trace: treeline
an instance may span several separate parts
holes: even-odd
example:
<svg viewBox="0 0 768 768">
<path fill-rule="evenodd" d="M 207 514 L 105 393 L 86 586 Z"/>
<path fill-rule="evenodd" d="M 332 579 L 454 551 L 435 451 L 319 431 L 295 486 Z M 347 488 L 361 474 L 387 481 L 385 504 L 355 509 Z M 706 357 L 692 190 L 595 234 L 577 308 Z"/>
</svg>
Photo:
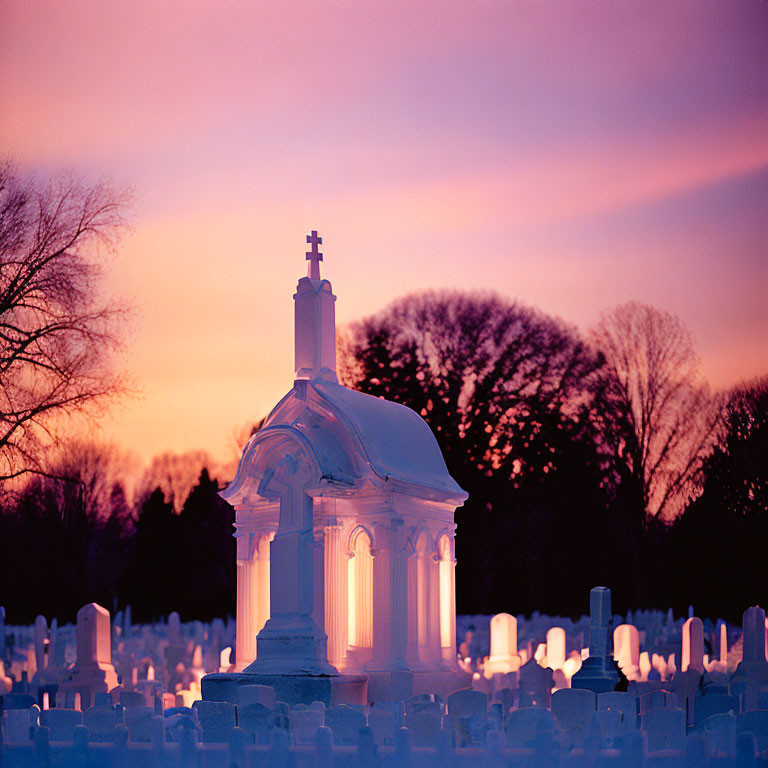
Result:
<svg viewBox="0 0 768 768">
<path fill-rule="evenodd" d="M 0 604 L 6 607 L 9 623 L 31 622 L 37 614 L 73 622 L 78 609 L 87 602 L 95 601 L 114 611 L 130 604 L 137 622 L 163 617 L 176 609 L 184 621 L 235 615 L 235 555 L 233 534 L 234 510 L 218 496 L 219 483 L 203 468 L 185 499 L 177 500 L 159 487 L 138 493 L 135 504 L 128 504 L 123 480 L 110 477 L 108 470 L 109 447 L 78 443 L 75 463 L 70 456 L 67 475 L 33 477 L 18 494 L 7 494 L 0 518 Z"/>
<path fill-rule="evenodd" d="M 607 312 L 586 334 L 537 310 L 491 295 L 449 292 L 411 295 L 349 329 L 341 348 L 341 379 L 346 385 L 411 406 L 430 424 L 451 472 L 470 498 L 456 513 L 457 607 L 461 613 L 542 612 L 577 616 L 587 611 L 588 589 L 598 584 L 612 587 L 617 612 L 630 608 L 671 606 L 683 613 L 692 602 L 698 614 L 739 619 L 744 608 L 766 598 L 768 582 L 759 551 L 767 537 L 768 378 L 727 393 L 711 394 L 700 376 L 692 336 L 675 316 L 634 302 Z"/>
<path fill-rule="evenodd" d="M 457 605 L 460 613 L 539 612 L 577 616 L 587 611 L 587 590 L 598 583 L 612 587 L 616 609 L 671 606 L 683 613 L 692 602 L 698 614 L 738 620 L 745 606 L 765 601 L 768 583 L 761 552 L 768 533 L 768 377 L 712 395 L 698 375 L 693 341 L 680 321 L 667 313 L 635 303 L 607 312 L 587 334 L 536 310 L 490 295 L 428 293 L 404 298 L 377 315 L 348 328 L 339 345 L 339 379 L 348 386 L 409 405 L 428 421 L 453 476 L 471 495 L 457 513 Z M 88 443 L 71 443 L 20 486 L 4 486 L 0 519 L 0 599 L 11 621 L 30 621 L 39 613 L 70 622 L 81 605 L 94 600 L 113 610 L 130 604 L 138 621 L 178 611 L 184 619 L 207 619 L 235 612 L 234 511 L 218 495 L 219 483 L 209 475 L 210 460 L 204 453 L 158 456 L 133 488 L 134 471 L 116 449 Z M 232 468 L 217 474 L 230 480 Z"/>
</svg>

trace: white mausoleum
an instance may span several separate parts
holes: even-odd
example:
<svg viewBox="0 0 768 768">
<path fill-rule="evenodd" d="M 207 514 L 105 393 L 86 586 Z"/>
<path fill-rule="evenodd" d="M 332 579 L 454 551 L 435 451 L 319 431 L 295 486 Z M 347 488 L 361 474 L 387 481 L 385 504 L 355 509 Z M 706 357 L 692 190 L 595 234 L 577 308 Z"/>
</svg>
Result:
<svg viewBox="0 0 768 768">
<path fill-rule="evenodd" d="M 454 511 L 468 496 L 450 476 L 434 436 L 422 418 L 407 407 L 339 386 L 336 375 L 335 297 L 330 282 L 320 277 L 320 239 L 315 231 L 306 240 L 310 244 L 308 276 L 299 279 L 295 297 L 295 382 L 245 448 L 234 479 L 221 495 L 236 508 L 237 612 L 236 671 L 266 674 L 358 674 L 456 671 Z"/>
</svg>

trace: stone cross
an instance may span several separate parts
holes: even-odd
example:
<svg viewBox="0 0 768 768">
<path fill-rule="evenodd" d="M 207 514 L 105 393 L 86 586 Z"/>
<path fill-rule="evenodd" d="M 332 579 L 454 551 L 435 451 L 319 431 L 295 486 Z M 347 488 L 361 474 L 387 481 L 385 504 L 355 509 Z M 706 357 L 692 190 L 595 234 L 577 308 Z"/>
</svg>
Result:
<svg viewBox="0 0 768 768">
<path fill-rule="evenodd" d="M 310 235 L 306 235 L 306 242 L 311 244 L 311 251 L 306 253 L 306 260 L 310 261 L 308 276 L 312 280 L 320 280 L 320 273 L 319 262 L 323 260 L 323 254 L 318 251 L 318 245 L 322 244 L 322 237 L 318 237 L 317 231 L 313 230 Z"/>
</svg>

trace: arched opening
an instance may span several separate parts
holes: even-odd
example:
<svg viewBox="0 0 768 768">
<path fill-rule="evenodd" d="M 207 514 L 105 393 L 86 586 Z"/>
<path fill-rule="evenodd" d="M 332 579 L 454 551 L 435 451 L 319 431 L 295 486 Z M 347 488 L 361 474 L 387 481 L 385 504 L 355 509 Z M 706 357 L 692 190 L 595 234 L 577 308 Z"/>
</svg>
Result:
<svg viewBox="0 0 768 768">
<path fill-rule="evenodd" d="M 348 608 L 347 612 L 348 626 L 348 644 L 354 648 L 371 648 L 373 643 L 373 557 L 371 553 L 371 539 L 366 530 L 359 528 L 353 534 L 350 544 L 351 557 L 348 562 Z"/>
<path fill-rule="evenodd" d="M 452 647 L 455 641 L 453 637 L 454 625 L 453 605 L 454 601 L 453 570 L 453 562 L 450 538 L 446 535 L 442 535 L 438 541 L 439 563 L 439 610 L 440 644 L 442 649 L 448 649 Z"/>
</svg>

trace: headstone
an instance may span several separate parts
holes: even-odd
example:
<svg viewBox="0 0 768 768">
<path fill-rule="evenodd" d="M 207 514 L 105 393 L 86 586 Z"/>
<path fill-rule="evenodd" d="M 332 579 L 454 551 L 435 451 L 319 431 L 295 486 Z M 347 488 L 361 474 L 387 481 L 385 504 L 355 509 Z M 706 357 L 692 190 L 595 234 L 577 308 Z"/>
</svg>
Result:
<svg viewBox="0 0 768 768">
<path fill-rule="evenodd" d="M 302 746 L 309 746 L 315 743 L 317 730 L 324 725 L 324 713 L 313 709 L 298 710 L 294 709 L 291 713 L 290 722 L 290 738 L 292 744 Z"/>
<path fill-rule="evenodd" d="M 399 725 L 394 712 L 387 709 L 377 706 L 370 709 L 368 717 L 368 724 L 371 729 L 373 734 L 374 742 L 379 746 L 393 746 L 395 742 L 395 732 Z"/>
<path fill-rule="evenodd" d="M 193 708 L 197 713 L 201 727 L 204 743 L 226 743 L 228 739 L 230 730 L 237 725 L 237 707 L 229 702 L 216 702 L 199 700 L 194 702 Z"/>
<path fill-rule="evenodd" d="M 44 616 L 38 615 L 35 620 L 34 629 L 34 642 L 36 666 L 38 679 L 45 669 L 47 660 L 46 655 L 46 641 L 48 638 L 48 627 L 47 622 Z"/>
<path fill-rule="evenodd" d="M 641 729 L 646 734 L 648 741 L 648 752 L 654 752 L 665 750 L 678 750 L 682 751 L 685 749 L 686 723 L 685 713 L 681 710 L 676 708 L 667 708 L 663 709 L 654 709 L 641 714 Z"/>
<path fill-rule="evenodd" d="M 697 617 L 691 617 L 684 622 L 682 630 L 682 645 L 681 664 L 680 669 L 684 672 L 690 668 L 702 673 L 704 672 L 704 665 L 703 661 L 704 649 L 704 641 L 703 622 Z"/>
<path fill-rule="evenodd" d="M 605 692 L 614 690 L 620 678 L 616 663 L 613 658 L 611 622 L 611 591 L 604 587 L 594 587 L 590 593 L 590 630 L 589 657 L 583 661 L 582 666 L 574 675 L 571 682 L 572 688 L 584 688 L 599 694 Z"/>
<path fill-rule="evenodd" d="M 269 744 L 269 736 L 274 715 L 273 709 L 267 707 L 257 702 L 246 705 L 242 705 L 238 704 L 238 726 L 243 729 L 249 744 Z"/>
<path fill-rule="evenodd" d="M 88 730 L 91 741 L 103 743 L 111 743 L 113 740 L 114 729 L 118 722 L 117 713 L 114 707 L 109 706 L 95 706 L 88 709 L 83 712 L 83 724 Z"/>
<path fill-rule="evenodd" d="M 325 715 L 325 726 L 331 728 L 335 744 L 352 746 L 356 744 L 359 730 L 366 725 L 366 719 L 364 714 L 358 710 L 346 705 L 338 705 L 326 708 Z"/>
<path fill-rule="evenodd" d="M 586 737 L 597 708 L 597 695 L 587 689 L 563 689 L 557 691 L 552 695 L 551 710 L 559 725 L 564 738 L 563 747 L 582 746 Z"/>
<path fill-rule="evenodd" d="M 519 677 L 519 697 L 521 706 L 541 706 L 548 707 L 554 680 L 552 669 L 541 667 L 535 659 L 531 658 L 520 668 Z"/>
<path fill-rule="evenodd" d="M 82 725 L 82 712 L 72 709 L 51 709 L 40 712 L 40 723 L 48 728 L 50 741 L 61 742 L 71 742 L 74 737 L 74 730 L 76 725 Z"/>
<path fill-rule="evenodd" d="M 750 732 L 754 735 L 758 751 L 763 752 L 768 751 L 768 711 L 764 710 L 756 710 L 742 713 L 738 716 L 737 723 L 737 734 Z"/>
<path fill-rule="evenodd" d="M 237 688 L 236 702 L 239 707 L 245 707 L 257 703 L 273 710 L 276 704 L 276 696 L 275 689 L 271 687 L 262 685 L 242 685 Z"/>
<path fill-rule="evenodd" d="M 445 707 L 444 699 L 440 696 L 436 694 L 417 694 L 405 700 L 405 711 L 406 717 L 412 714 L 416 714 L 420 712 L 438 712 L 442 717 Z"/>
<path fill-rule="evenodd" d="M 621 624 L 613 630 L 614 657 L 621 669 L 625 670 L 633 668 L 639 668 L 640 662 L 639 639 L 639 634 L 637 628 L 630 624 Z"/>
<path fill-rule="evenodd" d="M 757 605 L 747 609 L 743 615 L 743 652 L 742 659 L 736 670 L 731 677 L 731 687 L 732 693 L 739 695 L 742 701 L 742 712 L 759 709 L 759 689 L 768 685 L 768 663 L 765 652 L 765 611 Z"/>
<path fill-rule="evenodd" d="M 514 671 L 520 667 L 520 658 L 517 653 L 517 619 L 510 614 L 500 613 L 492 617 L 490 623 L 490 654 L 484 669 L 491 674 L 502 674 Z"/>
<path fill-rule="evenodd" d="M 737 719 L 734 713 L 718 713 L 710 716 L 702 720 L 697 724 L 696 731 L 703 734 L 709 753 L 713 754 L 718 753 L 732 755 L 736 752 L 736 735 Z"/>
<path fill-rule="evenodd" d="M 471 716 L 476 715 L 485 718 L 488 707 L 488 698 L 486 694 L 481 692 L 470 689 L 462 689 L 449 695 L 447 699 L 447 710 L 448 714 L 454 717 Z"/>
<path fill-rule="evenodd" d="M 620 713 L 624 731 L 635 730 L 638 726 L 638 715 L 639 703 L 637 698 L 633 693 L 613 691 L 598 694 L 597 699 L 597 705 L 598 711 L 606 710 Z"/>
<path fill-rule="evenodd" d="M 396 737 L 406 729 L 410 732 L 414 747 L 432 747 L 435 743 L 437 737 L 441 730 L 442 722 L 442 716 L 436 712 L 423 710 L 406 716 L 404 729 L 399 729 L 395 735 Z"/>
<path fill-rule="evenodd" d="M 564 666 L 566 657 L 566 635 L 565 630 L 561 627 L 551 627 L 546 634 L 546 645 L 547 663 L 550 668 L 554 670 L 562 670 Z"/>
<path fill-rule="evenodd" d="M 124 722 L 130 733 L 130 740 L 133 742 L 142 742 L 147 743 L 151 741 L 154 713 L 153 708 L 148 706 L 126 706 L 124 712 Z"/>
<path fill-rule="evenodd" d="M 80 609 L 77 615 L 77 659 L 75 664 L 65 677 L 61 687 L 65 693 L 72 692 L 80 694 L 82 707 L 86 708 L 92 703 L 94 692 L 107 692 L 117 686 L 117 676 L 111 661 L 111 636 L 109 611 L 94 603 L 90 603 Z"/>
<path fill-rule="evenodd" d="M 507 741 L 510 748 L 534 747 L 537 738 L 544 734 L 554 734 L 558 728 L 555 719 L 549 710 L 543 707 L 529 707 L 511 711 L 507 715 L 506 725 Z"/>
</svg>

